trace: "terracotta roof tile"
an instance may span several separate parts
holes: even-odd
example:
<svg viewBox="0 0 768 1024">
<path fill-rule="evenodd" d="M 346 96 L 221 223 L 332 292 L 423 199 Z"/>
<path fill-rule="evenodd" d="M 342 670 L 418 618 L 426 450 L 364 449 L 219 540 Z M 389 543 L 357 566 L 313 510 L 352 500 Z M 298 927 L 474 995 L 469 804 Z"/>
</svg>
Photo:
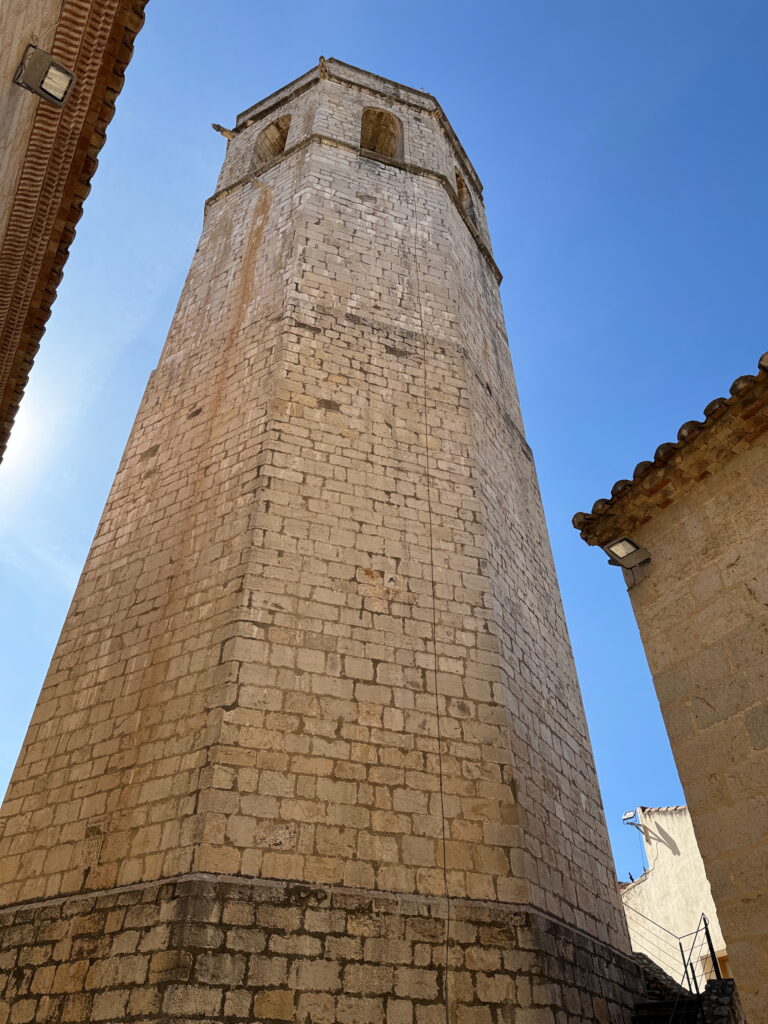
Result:
<svg viewBox="0 0 768 1024">
<path fill-rule="evenodd" d="M 645 507 L 645 517 L 636 521 L 647 521 L 653 506 L 664 507 L 670 503 L 672 493 L 677 485 L 686 475 L 682 470 L 689 450 L 694 447 L 696 439 L 706 435 L 719 420 L 738 417 L 741 431 L 748 440 L 754 439 L 768 429 L 768 386 L 768 351 L 759 358 L 757 374 L 739 376 L 731 385 L 729 398 L 719 397 L 710 402 L 703 410 L 703 420 L 690 420 L 682 424 L 677 433 L 677 442 L 664 442 L 657 448 L 652 460 L 638 462 L 631 480 L 619 479 L 611 489 L 611 497 L 597 499 L 589 512 L 579 512 L 572 518 L 573 525 L 589 544 L 609 543 L 617 534 L 611 536 L 612 514 L 636 498 L 641 499 Z M 691 474 L 694 480 L 704 479 L 710 472 L 700 467 Z M 749 432 L 748 423 L 754 417 L 758 418 L 754 431 Z M 670 469 L 669 475 L 663 472 L 668 465 Z"/>
</svg>

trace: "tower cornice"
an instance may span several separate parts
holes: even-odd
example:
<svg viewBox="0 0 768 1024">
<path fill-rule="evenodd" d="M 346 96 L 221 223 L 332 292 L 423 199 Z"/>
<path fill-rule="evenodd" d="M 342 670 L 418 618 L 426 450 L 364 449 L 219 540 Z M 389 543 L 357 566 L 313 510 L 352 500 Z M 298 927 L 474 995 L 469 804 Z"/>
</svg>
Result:
<svg viewBox="0 0 768 1024">
<path fill-rule="evenodd" d="M 333 58 L 321 58 L 316 66 L 239 114 L 232 132 L 238 134 L 270 114 L 276 109 L 322 81 L 330 81 L 360 89 L 392 102 L 398 103 L 434 117 L 445 134 L 462 169 L 471 180 L 478 194 L 482 195 L 483 185 L 442 107 L 437 99 L 430 94 L 404 85 Z"/>
<path fill-rule="evenodd" d="M 484 259 L 492 271 L 499 285 L 503 279 L 503 275 L 495 261 L 492 253 L 474 223 L 462 207 L 455 189 L 448 177 L 440 172 L 418 165 L 366 151 L 364 157 L 396 167 L 413 174 L 431 178 L 441 184 L 451 199 L 478 247 Z M 206 210 L 213 204 L 250 182 L 256 180 L 269 170 L 294 154 L 314 143 L 331 146 L 353 153 L 360 153 L 360 148 L 330 136 L 314 133 L 287 148 L 278 156 L 266 164 L 219 189 L 206 200 L 205 206 Z"/>
</svg>

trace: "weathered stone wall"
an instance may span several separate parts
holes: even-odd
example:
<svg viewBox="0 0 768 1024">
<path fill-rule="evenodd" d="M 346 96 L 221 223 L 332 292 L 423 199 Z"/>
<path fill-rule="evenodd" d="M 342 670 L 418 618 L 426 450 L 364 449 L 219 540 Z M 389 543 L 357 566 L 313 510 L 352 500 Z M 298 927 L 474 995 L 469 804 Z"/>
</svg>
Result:
<svg viewBox="0 0 768 1024">
<path fill-rule="evenodd" d="M 768 1020 L 768 847 L 766 842 L 768 755 L 768 587 L 768 546 L 766 542 L 766 508 L 768 504 L 768 435 L 764 433 L 723 452 L 728 437 L 716 426 L 697 451 L 699 480 L 683 490 L 670 505 L 631 535 L 651 552 L 651 564 L 628 575 L 631 596 L 728 951 L 748 1021 Z"/>
<path fill-rule="evenodd" d="M 6 836 L 0 841 L 0 890 L 5 903 L 153 881 L 193 871 L 422 898 L 473 917 L 495 901 L 504 920 L 533 906 L 592 937 L 601 953 L 574 957 L 572 939 L 561 948 L 542 924 L 539 969 L 555 989 L 529 998 L 543 1007 L 527 1021 L 554 1020 L 555 1007 L 577 1005 L 587 1020 L 595 994 L 628 1007 L 610 948 L 629 949 L 529 451 L 524 439 L 498 295 L 497 272 L 482 234 L 460 210 L 449 170 L 457 161 L 480 203 L 479 184 L 433 99 L 332 62 L 252 111 L 231 143 L 164 352 L 149 384 L 42 694 L 3 810 Z M 359 124 L 363 106 L 386 106 L 404 122 L 403 161 L 360 153 Z M 284 152 L 254 170 L 252 157 L 265 122 L 292 115 Z M 460 915 L 451 917 L 441 942 L 448 954 L 463 935 Z M 524 1005 L 507 989 L 504 1014 Z"/>
<path fill-rule="evenodd" d="M 299 1021 L 305 1024 L 442 1024 L 447 1018 L 459 1024 L 609 1024 L 626 1019 L 626 1004 L 638 987 L 635 965 L 622 955 L 527 908 L 462 900 L 451 904 L 451 937 L 447 945 L 446 901 L 283 882 L 259 882 L 201 876 L 60 900 L 0 913 L 0 1021 L 21 1024 L 28 1021 Z M 447 986 L 448 1016 L 443 1002 Z"/>
<path fill-rule="evenodd" d="M 707 984 L 702 1001 L 704 1015 L 708 1024 L 746 1024 L 742 1011 L 738 992 L 732 979 L 722 979 L 720 980 L 710 980 Z"/>
</svg>

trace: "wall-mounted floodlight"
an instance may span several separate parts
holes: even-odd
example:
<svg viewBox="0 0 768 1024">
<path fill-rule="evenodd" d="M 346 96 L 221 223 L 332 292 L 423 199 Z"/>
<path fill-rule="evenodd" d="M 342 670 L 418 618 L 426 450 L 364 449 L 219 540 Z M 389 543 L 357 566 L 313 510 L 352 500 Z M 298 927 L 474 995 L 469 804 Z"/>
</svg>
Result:
<svg viewBox="0 0 768 1024">
<path fill-rule="evenodd" d="M 636 828 L 644 835 L 645 833 L 644 827 L 640 822 L 636 820 L 637 814 L 637 809 L 633 809 L 625 812 L 622 816 L 622 823 L 628 826 Z"/>
<path fill-rule="evenodd" d="M 651 557 L 648 551 L 627 537 L 621 537 L 602 547 L 609 557 L 609 564 L 618 565 L 625 569 L 630 569 L 649 561 Z"/>
<path fill-rule="evenodd" d="M 15 83 L 39 96 L 55 106 L 60 107 L 66 102 L 76 78 L 75 74 L 50 54 L 30 43 L 13 78 Z"/>
</svg>

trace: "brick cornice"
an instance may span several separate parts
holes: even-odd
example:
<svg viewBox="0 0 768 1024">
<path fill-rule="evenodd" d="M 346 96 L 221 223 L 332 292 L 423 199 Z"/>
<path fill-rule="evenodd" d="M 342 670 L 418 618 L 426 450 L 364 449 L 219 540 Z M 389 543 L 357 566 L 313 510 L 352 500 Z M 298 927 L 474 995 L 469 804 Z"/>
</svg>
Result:
<svg viewBox="0 0 768 1024">
<path fill-rule="evenodd" d="M 132 52 L 134 39 L 143 22 L 143 13 L 147 0 L 63 0 L 51 52 L 76 72 L 77 80 L 69 101 L 59 111 L 39 99 L 9 216 L 6 234 L 0 246 L 0 455 L 1 459 L 52 305 L 98 158 Z"/>
</svg>

